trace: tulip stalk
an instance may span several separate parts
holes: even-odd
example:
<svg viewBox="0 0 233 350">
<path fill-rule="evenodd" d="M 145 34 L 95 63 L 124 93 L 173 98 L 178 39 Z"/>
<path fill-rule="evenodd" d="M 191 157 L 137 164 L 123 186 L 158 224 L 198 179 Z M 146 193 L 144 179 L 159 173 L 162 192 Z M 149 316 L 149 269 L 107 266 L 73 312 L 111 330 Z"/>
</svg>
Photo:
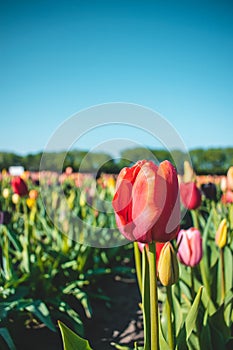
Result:
<svg viewBox="0 0 233 350">
<path fill-rule="evenodd" d="M 221 272 L 221 301 L 223 304 L 225 297 L 225 274 L 224 257 L 224 248 L 221 248 L 220 251 L 220 256 Z"/>
<path fill-rule="evenodd" d="M 197 211 L 195 210 L 191 210 L 191 214 L 193 223 L 193 226 L 197 229 L 199 229 L 199 225 Z"/>
<path fill-rule="evenodd" d="M 168 329 L 168 340 L 169 346 L 171 350 L 174 350 L 174 328 L 172 320 L 173 306 L 172 299 L 171 286 L 167 286 L 166 288 L 167 296 L 167 301 L 166 305 Z"/>
<path fill-rule="evenodd" d="M 150 343 L 151 345 L 150 332 L 150 327 L 151 329 L 150 322 L 150 291 L 149 270 L 149 264 L 145 246 L 142 253 L 142 298 L 143 314 L 144 334 L 144 350 L 150 350 L 151 348 Z"/>
<path fill-rule="evenodd" d="M 203 256 L 203 257 L 200 262 L 199 267 L 200 265 L 200 270 L 203 283 L 203 284 L 206 289 L 209 296 L 211 296 L 211 291 L 209 283 L 209 281 L 207 273 L 207 269 L 205 257 L 205 250 Z M 195 228 L 199 229 L 199 225 L 197 212 L 195 210 L 191 210 L 191 212 L 193 223 Z"/>
<path fill-rule="evenodd" d="M 134 254 L 135 264 L 137 280 L 139 289 L 141 294 L 142 294 L 142 268 L 141 253 L 139 249 L 138 244 L 137 242 L 134 242 Z"/>
<path fill-rule="evenodd" d="M 149 243 L 149 267 L 150 289 L 150 312 L 151 334 L 151 350 L 159 350 L 159 325 L 158 321 L 159 317 L 158 312 L 158 302 L 157 281 L 156 256 L 156 244 L 156 242 Z"/>
</svg>

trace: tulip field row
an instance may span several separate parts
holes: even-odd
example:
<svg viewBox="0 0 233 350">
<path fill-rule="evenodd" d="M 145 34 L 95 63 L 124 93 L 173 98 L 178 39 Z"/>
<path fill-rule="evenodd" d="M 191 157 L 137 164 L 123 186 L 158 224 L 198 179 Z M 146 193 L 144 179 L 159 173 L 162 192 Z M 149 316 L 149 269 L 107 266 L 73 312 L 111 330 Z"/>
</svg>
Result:
<svg viewBox="0 0 233 350">
<path fill-rule="evenodd" d="M 1 171 L 0 180 L 0 350 L 23 350 L 17 335 L 18 330 L 43 326 L 63 339 L 64 350 L 85 349 L 101 349 L 85 339 L 85 320 L 93 317 L 92 304 L 93 300 L 105 298 L 105 291 L 98 288 L 99 278 L 105 274 L 130 276 L 136 280 L 141 301 L 138 307 L 143 314 L 144 341 L 134 345 L 134 349 L 155 350 L 184 349 L 233 349 L 233 168 L 229 169 L 226 176 L 197 176 L 189 164 L 184 164 L 184 174 L 178 176 L 175 169 L 167 160 L 158 166 L 149 161 L 140 161 L 130 168 L 125 168 L 117 175 L 101 174 L 97 179 L 90 174 L 74 173 L 70 167 L 62 174 L 51 172 L 25 172 L 19 176 L 12 176 L 6 171 Z M 129 344 L 109 344 L 106 349 L 130 349 Z M 128 259 L 131 263 L 123 264 Z"/>
</svg>

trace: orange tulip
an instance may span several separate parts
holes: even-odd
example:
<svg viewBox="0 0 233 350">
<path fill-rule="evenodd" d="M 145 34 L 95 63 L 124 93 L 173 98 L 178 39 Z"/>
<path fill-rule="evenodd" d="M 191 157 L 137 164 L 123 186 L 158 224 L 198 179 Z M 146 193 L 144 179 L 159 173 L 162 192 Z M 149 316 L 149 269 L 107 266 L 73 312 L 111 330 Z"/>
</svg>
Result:
<svg viewBox="0 0 233 350">
<path fill-rule="evenodd" d="M 227 176 L 227 186 L 228 190 L 233 190 L 233 166 L 232 166 L 228 169 Z"/>
<path fill-rule="evenodd" d="M 132 168 L 123 168 L 118 177 L 116 185 L 116 192 L 113 201 L 113 207 L 115 211 L 116 220 L 119 230 L 127 239 L 144 243 L 149 243 L 153 241 L 164 242 L 168 241 L 176 237 L 178 231 L 180 218 L 180 212 L 179 189 L 176 170 L 169 161 L 164 161 L 158 166 L 151 161 L 144 160 L 137 162 Z"/>
<path fill-rule="evenodd" d="M 29 191 L 29 198 L 34 199 L 34 200 L 37 199 L 38 195 L 38 191 L 34 189 L 33 189 Z"/>
</svg>

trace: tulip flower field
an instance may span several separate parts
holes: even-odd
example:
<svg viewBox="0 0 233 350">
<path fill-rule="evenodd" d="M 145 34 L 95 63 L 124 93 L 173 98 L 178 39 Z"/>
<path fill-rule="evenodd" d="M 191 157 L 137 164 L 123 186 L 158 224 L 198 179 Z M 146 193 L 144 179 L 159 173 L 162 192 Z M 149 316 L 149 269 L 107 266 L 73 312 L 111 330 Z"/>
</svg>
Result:
<svg viewBox="0 0 233 350">
<path fill-rule="evenodd" d="M 156 165 L 151 161 L 142 160 L 130 167 L 122 169 L 119 175 L 102 174 L 96 179 L 92 174 L 74 173 L 70 167 L 62 174 L 51 172 L 25 172 L 18 176 L 13 176 L 3 169 L 0 178 L 0 350 L 19 350 L 44 348 L 72 350 L 87 349 L 101 350 L 114 349 L 172 350 L 233 349 L 233 166 L 225 176 L 197 176 L 189 164 L 185 163 L 183 175 L 177 174 L 175 167 L 168 160 Z M 123 342 L 115 340 L 113 335 L 109 342 L 97 346 L 86 329 L 86 321 L 95 318 L 95 303 L 101 301 L 107 305 L 102 311 L 111 313 L 111 305 L 115 302 L 108 297 L 106 285 L 100 282 L 107 276 L 133 280 L 138 302 L 135 307 L 142 316 L 142 340 L 132 339 Z M 46 337 L 41 343 L 23 335 L 42 328 L 46 330 Z M 131 296 L 127 293 L 123 297 L 126 305 Z M 128 312 L 123 305 L 118 314 Z M 50 337 L 57 340 L 51 346 Z M 114 330 L 114 317 L 111 321 Z"/>
</svg>

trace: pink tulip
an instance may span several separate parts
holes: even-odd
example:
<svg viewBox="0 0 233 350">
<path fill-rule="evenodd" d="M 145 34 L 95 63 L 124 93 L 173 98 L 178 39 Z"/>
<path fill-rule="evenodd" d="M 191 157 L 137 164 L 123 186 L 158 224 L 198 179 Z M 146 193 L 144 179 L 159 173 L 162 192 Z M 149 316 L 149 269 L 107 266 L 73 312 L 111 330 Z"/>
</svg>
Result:
<svg viewBox="0 0 233 350">
<path fill-rule="evenodd" d="M 223 194 L 221 198 L 222 203 L 225 204 L 229 203 L 233 203 L 233 191 L 228 190 L 224 193 Z"/>
<path fill-rule="evenodd" d="M 181 200 L 185 208 L 192 210 L 197 209 L 201 204 L 201 192 L 197 186 L 194 182 L 191 182 L 187 183 L 181 183 L 180 186 L 180 194 Z"/>
<path fill-rule="evenodd" d="M 178 257 L 179 259 L 184 265 L 193 267 L 199 263 L 201 259 L 203 254 L 202 245 L 202 238 L 200 233 L 198 229 L 192 227 L 187 230 L 181 230 L 178 235 L 177 240 L 177 244 L 179 245 L 178 252 Z"/>
</svg>

